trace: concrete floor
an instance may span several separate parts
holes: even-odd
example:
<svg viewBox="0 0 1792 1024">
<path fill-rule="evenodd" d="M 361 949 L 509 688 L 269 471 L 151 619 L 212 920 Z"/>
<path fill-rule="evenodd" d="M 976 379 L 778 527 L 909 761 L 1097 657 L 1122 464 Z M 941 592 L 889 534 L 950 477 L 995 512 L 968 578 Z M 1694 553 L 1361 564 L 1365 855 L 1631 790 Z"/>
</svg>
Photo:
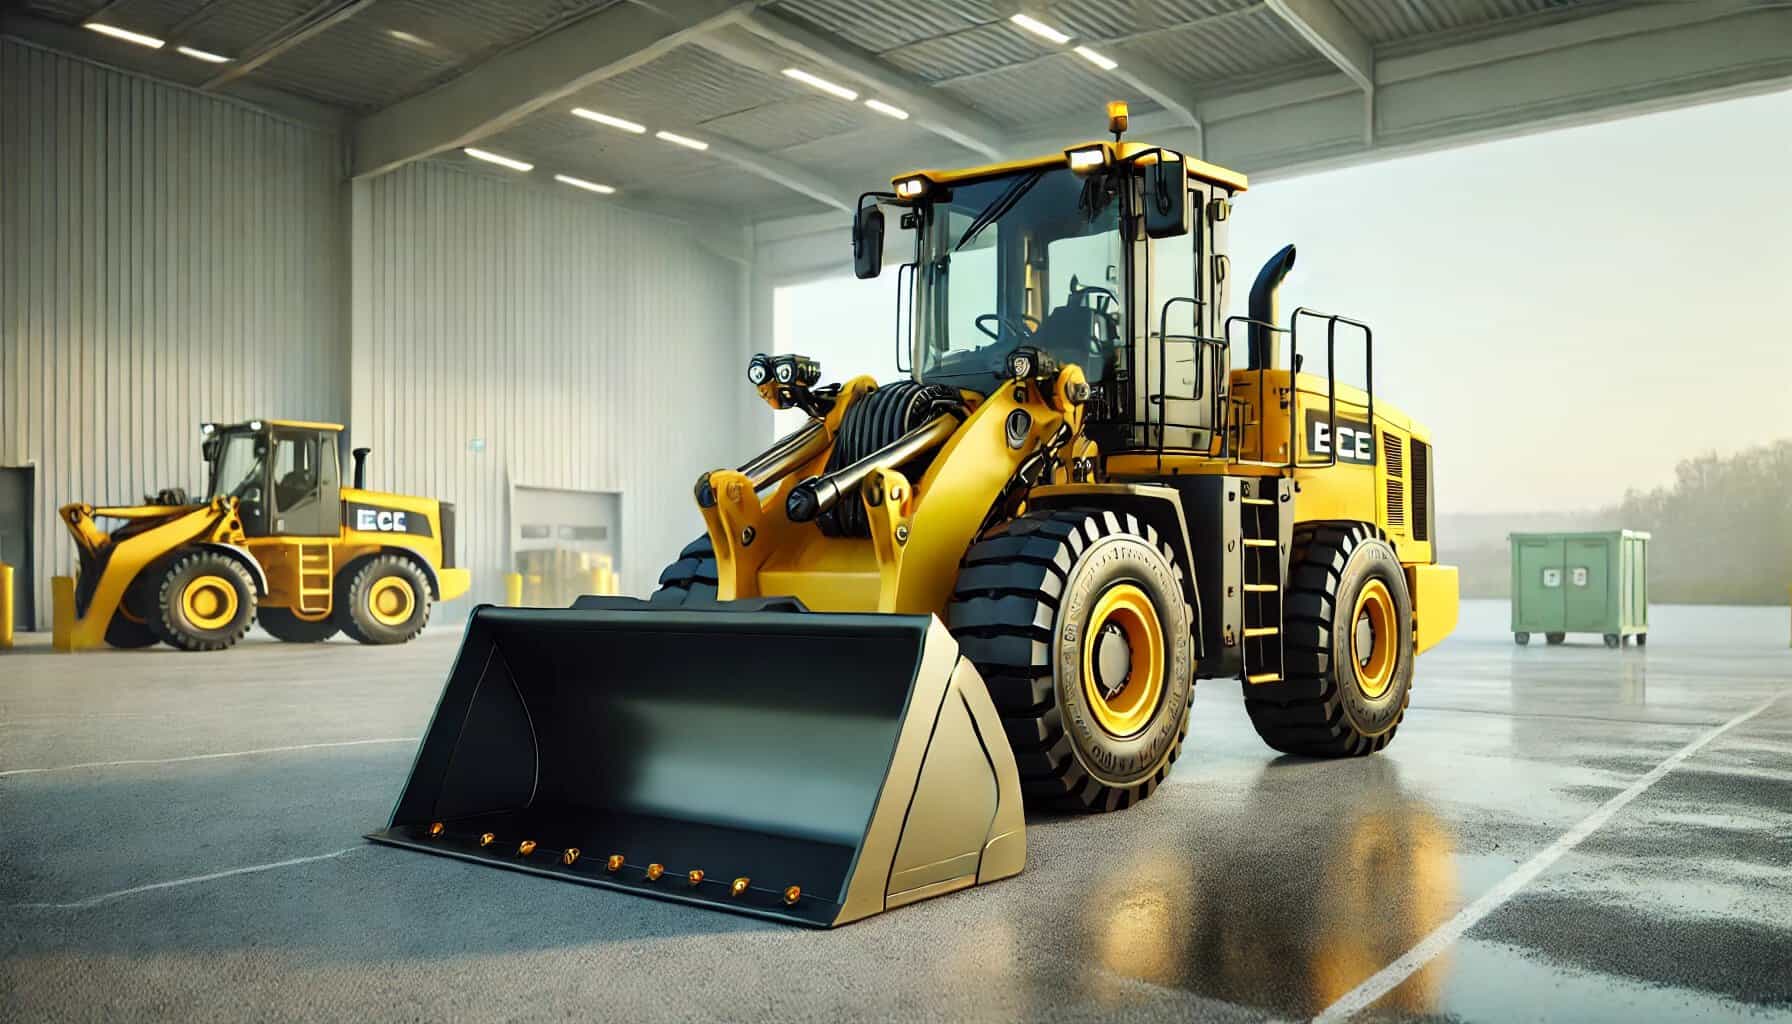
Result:
<svg viewBox="0 0 1792 1024">
<path fill-rule="evenodd" d="M 384 823 L 457 645 L 450 630 L 400 649 L 292 648 L 261 639 L 219 656 L 152 651 L 56 657 L 37 641 L 0 659 L 0 1019 L 402 1019 L 1241 1019 L 1305 1017 L 1370 1002 L 1365 1017 L 1483 1020 L 1792 1019 L 1792 660 L 1784 610 L 1657 608 L 1650 647 L 1608 652 L 1592 637 L 1565 648 L 1513 647 L 1500 603 L 1467 604 L 1458 636 L 1421 660 L 1412 711 L 1387 754 L 1339 764 L 1275 758 L 1251 733 L 1234 682 L 1200 683 L 1185 758 L 1153 799 L 1121 815 L 1033 821 L 1024 875 L 823 934 L 366 844 L 359 835 Z M 1678 762 L 1682 748 L 1765 703 L 1765 708 Z M 1628 791 L 1634 799 L 1606 818 L 1601 805 Z"/>
</svg>

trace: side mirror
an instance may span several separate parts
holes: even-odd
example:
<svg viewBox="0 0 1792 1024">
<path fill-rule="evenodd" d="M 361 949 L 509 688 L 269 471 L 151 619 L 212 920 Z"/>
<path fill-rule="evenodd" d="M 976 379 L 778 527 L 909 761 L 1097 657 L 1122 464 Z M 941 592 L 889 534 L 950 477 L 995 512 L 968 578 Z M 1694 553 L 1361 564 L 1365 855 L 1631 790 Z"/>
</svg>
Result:
<svg viewBox="0 0 1792 1024">
<path fill-rule="evenodd" d="M 1144 169 L 1144 225 L 1147 236 L 1155 239 L 1185 235 L 1192 230 L 1191 213 L 1187 182 L 1186 165 L 1178 155 L 1173 161 L 1167 158 L 1174 155 L 1163 151 L 1156 162 L 1146 165 Z"/>
<path fill-rule="evenodd" d="M 860 206 L 855 216 L 852 235 L 854 271 L 857 278 L 863 280 L 877 277 L 881 271 L 884 242 L 884 218 L 882 210 L 874 203 L 869 206 Z"/>
</svg>

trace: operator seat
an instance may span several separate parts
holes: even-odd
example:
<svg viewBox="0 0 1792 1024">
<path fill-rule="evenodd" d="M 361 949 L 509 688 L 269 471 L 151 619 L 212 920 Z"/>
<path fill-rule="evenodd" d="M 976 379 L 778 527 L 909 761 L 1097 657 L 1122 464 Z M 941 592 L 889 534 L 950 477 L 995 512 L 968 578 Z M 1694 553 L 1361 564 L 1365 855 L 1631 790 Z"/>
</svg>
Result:
<svg viewBox="0 0 1792 1024">
<path fill-rule="evenodd" d="M 1061 363 L 1077 363 L 1091 382 L 1099 382 L 1108 350 L 1111 346 L 1114 330 L 1112 320 L 1091 306 L 1072 302 L 1051 311 L 1035 333 L 1035 345 Z"/>
</svg>

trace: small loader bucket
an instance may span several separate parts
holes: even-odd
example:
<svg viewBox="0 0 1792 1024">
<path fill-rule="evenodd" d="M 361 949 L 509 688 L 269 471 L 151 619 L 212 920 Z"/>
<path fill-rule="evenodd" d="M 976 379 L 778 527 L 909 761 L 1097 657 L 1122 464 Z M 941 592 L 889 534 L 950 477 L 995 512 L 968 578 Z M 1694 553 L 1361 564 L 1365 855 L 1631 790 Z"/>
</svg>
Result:
<svg viewBox="0 0 1792 1024">
<path fill-rule="evenodd" d="M 741 607 L 671 608 L 625 598 L 587 598 L 568 611 L 481 607 L 471 616 L 462 647 L 389 827 L 369 839 L 589 884 L 821 927 L 852 921 L 898 905 L 1018 873 L 1024 864 L 1025 842 L 1018 777 L 1004 732 L 982 682 L 942 624 L 931 616 L 811 613 L 742 602 Z"/>
</svg>

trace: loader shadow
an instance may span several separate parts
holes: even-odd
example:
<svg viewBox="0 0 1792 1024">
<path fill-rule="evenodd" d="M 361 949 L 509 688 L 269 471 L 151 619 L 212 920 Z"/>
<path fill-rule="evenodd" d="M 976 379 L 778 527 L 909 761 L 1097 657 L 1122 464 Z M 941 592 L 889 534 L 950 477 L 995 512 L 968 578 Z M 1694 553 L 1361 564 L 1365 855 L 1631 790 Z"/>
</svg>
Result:
<svg viewBox="0 0 1792 1024">
<path fill-rule="evenodd" d="M 282 949 L 327 962 L 426 960 L 583 947 L 637 939 L 766 931 L 786 926 L 373 844 L 361 836 L 385 823 L 411 757 L 409 748 L 351 757 L 224 762 L 113 776 L 83 773 L 0 778 L 0 806 L 16 839 L 0 847 L 0 915 L 18 923 L 0 946 L 0 959 L 80 954 L 144 959 Z M 161 884 L 270 864 L 283 866 L 157 888 Z M 344 851 L 340 856 L 292 864 L 283 862 Z"/>
<path fill-rule="evenodd" d="M 1426 805 L 1401 787 L 1397 765 L 1383 757 L 1332 763 L 1284 756 L 1264 768 L 1241 799 L 1217 794 L 1200 798 L 1198 813 L 1178 812 L 1169 826 L 1127 839 L 1128 847 L 1090 875 L 1091 885 L 1052 929 L 1071 933 L 1089 972 L 1088 985 L 1100 987 L 1102 972 L 1284 1014 L 1305 1016 L 1322 1009 L 1397 958 L 1456 911 L 1458 884 L 1454 836 Z M 1447 963 L 1437 960 L 1388 997 L 1382 1007 L 1411 1015 L 1435 1012 Z"/>
</svg>

